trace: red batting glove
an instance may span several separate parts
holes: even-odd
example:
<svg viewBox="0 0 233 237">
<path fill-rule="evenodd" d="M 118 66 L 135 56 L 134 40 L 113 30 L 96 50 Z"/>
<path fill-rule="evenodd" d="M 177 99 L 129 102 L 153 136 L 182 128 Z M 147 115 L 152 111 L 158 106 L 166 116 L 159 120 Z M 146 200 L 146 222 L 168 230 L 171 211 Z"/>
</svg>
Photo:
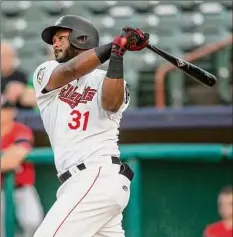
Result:
<svg viewBox="0 0 233 237">
<path fill-rule="evenodd" d="M 127 38 L 124 37 L 120 35 L 119 35 L 115 37 L 113 41 L 111 53 L 119 57 L 123 57 L 124 53 L 126 52 L 127 48 L 125 48 L 125 46 L 127 42 Z"/>
<path fill-rule="evenodd" d="M 147 33 L 144 33 L 144 32 L 137 28 L 136 29 L 129 27 L 125 27 L 121 30 L 127 35 L 131 35 L 132 40 L 131 40 L 132 42 L 126 46 L 127 50 L 132 51 L 139 51 L 145 48 L 149 43 L 149 36 L 151 36 Z"/>
<path fill-rule="evenodd" d="M 144 36 L 139 29 L 139 31 L 132 29 L 134 30 L 122 30 L 120 35 L 115 37 L 113 41 L 112 52 L 114 54 L 118 56 L 122 57 L 127 50 L 132 51 L 138 51 L 145 47 L 148 43 L 144 41 L 141 40 L 146 38 Z M 140 38 L 139 36 L 140 33 Z"/>
</svg>

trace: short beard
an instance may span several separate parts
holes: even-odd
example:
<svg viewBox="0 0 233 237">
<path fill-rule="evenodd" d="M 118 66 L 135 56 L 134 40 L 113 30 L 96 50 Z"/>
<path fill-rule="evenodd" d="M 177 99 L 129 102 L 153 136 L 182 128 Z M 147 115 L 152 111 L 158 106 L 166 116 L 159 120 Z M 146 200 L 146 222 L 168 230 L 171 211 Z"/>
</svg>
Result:
<svg viewBox="0 0 233 237">
<path fill-rule="evenodd" d="M 79 54 L 81 53 L 79 49 L 76 48 L 72 45 L 70 45 L 69 48 L 66 49 L 64 53 L 64 56 L 61 58 L 55 60 L 60 63 L 64 63 L 75 57 Z"/>
</svg>

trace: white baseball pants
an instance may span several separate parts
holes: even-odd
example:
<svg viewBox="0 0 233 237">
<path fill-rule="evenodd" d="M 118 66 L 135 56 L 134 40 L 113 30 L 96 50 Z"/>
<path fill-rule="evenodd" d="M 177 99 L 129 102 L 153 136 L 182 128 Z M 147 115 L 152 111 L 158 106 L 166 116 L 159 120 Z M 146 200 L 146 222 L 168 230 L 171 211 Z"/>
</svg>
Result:
<svg viewBox="0 0 233 237">
<path fill-rule="evenodd" d="M 35 233 L 34 237 L 114 237 L 125 237 L 124 231 L 122 228 L 122 212 L 128 203 L 130 194 L 130 181 L 124 176 L 118 173 L 121 166 L 114 164 L 105 164 L 101 166 L 87 166 L 86 169 L 79 172 L 67 180 L 59 189 L 57 193 L 57 200 L 51 208 L 41 225 Z"/>
</svg>

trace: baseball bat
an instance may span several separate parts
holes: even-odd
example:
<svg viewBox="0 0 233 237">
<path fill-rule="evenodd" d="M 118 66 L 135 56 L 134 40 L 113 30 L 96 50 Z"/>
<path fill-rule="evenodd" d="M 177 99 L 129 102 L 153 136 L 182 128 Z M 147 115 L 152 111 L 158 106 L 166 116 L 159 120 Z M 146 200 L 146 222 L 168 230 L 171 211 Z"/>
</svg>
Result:
<svg viewBox="0 0 233 237">
<path fill-rule="evenodd" d="M 216 84 L 217 80 L 217 79 L 215 76 L 201 68 L 194 65 L 186 61 L 168 53 L 168 52 L 163 51 L 163 50 L 149 44 L 148 44 L 147 48 L 156 53 L 171 63 L 176 67 L 181 70 L 189 76 L 196 80 L 197 81 L 207 86 L 208 87 L 212 87 Z"/>
</svg>

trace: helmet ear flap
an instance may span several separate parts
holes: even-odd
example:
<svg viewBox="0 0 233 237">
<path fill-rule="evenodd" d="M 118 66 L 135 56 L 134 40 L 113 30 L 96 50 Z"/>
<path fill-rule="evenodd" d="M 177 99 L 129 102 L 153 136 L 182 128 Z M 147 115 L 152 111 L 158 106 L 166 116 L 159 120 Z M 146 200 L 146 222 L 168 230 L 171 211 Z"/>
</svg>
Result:
<svg viewBox="0 0 233 237">
<path fill-rule="evenodd" d="M 72 45 L 77 48 L 82 49 L 90 49 L 96 47 L 96 43 L 92 36 L 85 35 L 87 34 L 83 32 L 78 30 L 72 30 L 72 31 L 69 36 L 69 40 Z"/>
</svg>

